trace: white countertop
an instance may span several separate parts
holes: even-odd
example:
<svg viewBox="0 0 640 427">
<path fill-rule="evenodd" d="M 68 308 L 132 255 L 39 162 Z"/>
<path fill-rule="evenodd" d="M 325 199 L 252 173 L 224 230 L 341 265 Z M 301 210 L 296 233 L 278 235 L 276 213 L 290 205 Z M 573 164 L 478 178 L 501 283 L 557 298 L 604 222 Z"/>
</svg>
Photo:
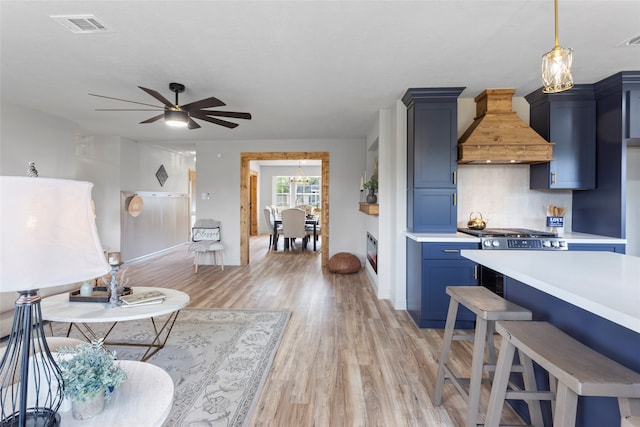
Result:
<svg viewBox="0 0 640 427">
<path fill-rule="evenodd" d="M 495 251 L 481 250 L 462 250 L 461 255 L 475 262 L 588 311 L 634 331 L 640 333 L 640 257 L 609 252 L 571 251 L 534 251 L 502 250 Z"/>
<path fill-rule="evenodd" d="M 450 233 L 421 233 L 405 232 L 407 237 L 417 242 L 449 242 L 472 243 L 480 243 L 480 238 L 462 232 Z M 558 236 L 564 239 L 569 243 L 598 244 L 626 244 L 626 239 L 582 233 L 574 232 L 565 232 L 562 236 Z"/>
</svg>

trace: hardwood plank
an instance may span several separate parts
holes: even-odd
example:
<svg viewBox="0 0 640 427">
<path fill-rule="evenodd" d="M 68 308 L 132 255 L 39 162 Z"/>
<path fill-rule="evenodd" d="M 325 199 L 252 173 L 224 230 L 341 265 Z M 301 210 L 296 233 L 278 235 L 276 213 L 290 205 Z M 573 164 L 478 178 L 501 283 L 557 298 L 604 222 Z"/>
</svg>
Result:
<svg viewBox="0 0 640 427">
<path fill-rule="evenodd" d="M 193 270 L 193 256 L 183 246 L 155 257 L 124 265 L 130 286 L 152 286 L 169 287 L 187 292 L 191 297 L 190 307 L 253 309 L 284 309 L 292 311 L 292 315 L 252 418 L 250 426 L 415 426 L 452 427 L 465 424 L 466 404 L 452 386 L 446 385 L 442 405 L 435 408 L 431 402 L 437 367 L 436 359 L 442 342 L 442 330 L 417 328 L 406 312 L 394 310 L 389 301 L 377 299 L 365 271 L 349 275 L 335 275 L 322 266 L 321 251 L 292 252 L 268 251 L 268 235 L 250 238 L 250 265 L 226 266 L 224 272 L 217 266 L 201 265 L 196 275 Z M 453 368 L 468 370 L 471 363 L 471 345 L 466 342 L 455 342 Z M 503 423 L 517 424 L 522 422 L 508 409 L 504 409 Z M 489 393 L 488 387 L 482 392 L 481 415 L 483 420 Z"/>
</svg>

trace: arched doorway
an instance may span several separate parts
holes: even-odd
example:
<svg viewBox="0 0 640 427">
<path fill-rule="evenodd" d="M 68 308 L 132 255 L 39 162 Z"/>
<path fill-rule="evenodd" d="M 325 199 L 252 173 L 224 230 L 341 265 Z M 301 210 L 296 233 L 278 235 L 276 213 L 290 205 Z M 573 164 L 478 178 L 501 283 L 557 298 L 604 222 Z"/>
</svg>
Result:
<svg viewBox="0 0 640 427">
<path fill-rule="evenodd" d="M 253 160 L 321 160 L 321 181 L 322 205 L 320 221 L 321 227 L 321 235 L 322 243 L 321 247 L 322 265 L 326 265 L 328 261 L 329 235 L 329 226 L 328 222 L 329 210 L 329 152 L 244 152 L 240 154 L 241 163 L 240 168 L 241 177 L 240 182 L 240 234 L 241 238 L 240 247 L 240 264 L 245 265 L 249 263 L 249 241 L 250 211 L 249 207 L 250 203 L 250 171 L 249 162 Z"/>
</svg>

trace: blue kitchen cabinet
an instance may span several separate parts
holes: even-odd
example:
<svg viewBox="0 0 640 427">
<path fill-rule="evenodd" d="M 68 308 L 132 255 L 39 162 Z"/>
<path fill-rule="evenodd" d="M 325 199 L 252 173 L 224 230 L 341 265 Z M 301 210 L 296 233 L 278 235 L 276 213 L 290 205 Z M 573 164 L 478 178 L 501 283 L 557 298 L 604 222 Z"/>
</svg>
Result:
<svg viewBox="0 0 640 427">
<path fill-rule="evenodd" d="M 407 222 L 413 224 L 412 232 L 439 232 L 443 233 L 454 232 L 457 220 L 456 189 L 440 188 L 432 189 L 413 189 L 408 191 L 407 198 L 409 208 L 407 212 Z M 452 223 L 454 227 L 452 231 Z"/>
<path fill-rule="evenodd" d="M 626 106 L 627 116 L 626 120 L 627 126 L 627 138 L 633 138 L 640 139 L 640 89 L 635 90 L 629 90 L 626 94 Z"/>
<path fill-rule="evenodd" d="M 613 244 L 615 243 L 607 244 L 597 244 L 575 243 L 568 243 L 568 250 L 573 251 L 602 251 L 620 253 L 624 254 L 626 249 L 626 245 L 622 244 Z"/>
<path fill-rule="evenodd" d="M 596 182 L 596 104 L 593 85 L 576 85 L 569 91 L 552 94 L 545 94 L 540 89 L 524 97 L 530 104 L 530 126 L 548 141 L 555 143 L 553 147 L 553 161 L 530 165 L 530 189 L 594 189 Z"/>
<path fill-rule="evenodd" d="M 479 245 L 475 243 L 421 243 L 408 238 L 407 243 L 407 310 L 417 325 L 422 328 L 444 328 L 450 299 L 446 292 L 446 286 L 477 286 L 477 264 L 459 255 L 461 249 L 478 249 Z M 470 329 L 474 327 L 475 315 L 465 307 L 459 307 L 459 312 L 456 323 L 456 328 L 465 329 Z"/>
<path fill-rule="evenodd" d="M 574 191 L 572 197 L 572 231 L 622 238 L 626 235 L 626 199 L 627 140 L 629 133 L 633 134 L 640 125 L 638 114 L 632 116 L 634 110 L 640 107 L 638 97 L 640 90 L 640 71 L 624 71 L 613 75 L 594 84 L 596 107 L 596 187 L 592 190 Z"/>
<path fill-rule="evenodd" d="M 464 87 L 452 88 L 409 88 L 402 99 L 407 108 L 407 230 L 414 232 L 455 232 L 457 225 L 456 189 L 457 185 L 457 99 Z"/>
</svg>

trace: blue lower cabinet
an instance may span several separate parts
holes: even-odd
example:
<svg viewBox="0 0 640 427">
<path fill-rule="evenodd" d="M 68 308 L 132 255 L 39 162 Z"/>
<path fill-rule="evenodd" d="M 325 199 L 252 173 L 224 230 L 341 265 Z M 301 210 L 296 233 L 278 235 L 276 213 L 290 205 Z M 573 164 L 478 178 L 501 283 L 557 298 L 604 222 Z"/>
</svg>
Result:
<svg viewBox="0 0 640 427">
<path fill-rule="evenodd" d="M 569 243 L 568 250 L 573 251 L 602 251 L 620 253 L 625 254 L 626 244 L 613 244 L 615 243 L 607 244 L 596 244 L 574 243 Z"/>
<path fill-rule="evenodd" d="M 473 243 L 464 244 L 456 243 L 422 243 L 407 239 L 407 310 L 417 325 L 422 328 L 444 328 L 446 320 L 450 298 L 446 293 L 446 286 L 468 286 L 477 285 L 476 272 L 476 264 L 460 255 L 460 249 L 478 249 L 480 245 Z M 460 307 L 457 316 L 456 328 L 463 329 L 470 329 L 474 327 L 475 315 L 464 307 Z"/>
</svg>

